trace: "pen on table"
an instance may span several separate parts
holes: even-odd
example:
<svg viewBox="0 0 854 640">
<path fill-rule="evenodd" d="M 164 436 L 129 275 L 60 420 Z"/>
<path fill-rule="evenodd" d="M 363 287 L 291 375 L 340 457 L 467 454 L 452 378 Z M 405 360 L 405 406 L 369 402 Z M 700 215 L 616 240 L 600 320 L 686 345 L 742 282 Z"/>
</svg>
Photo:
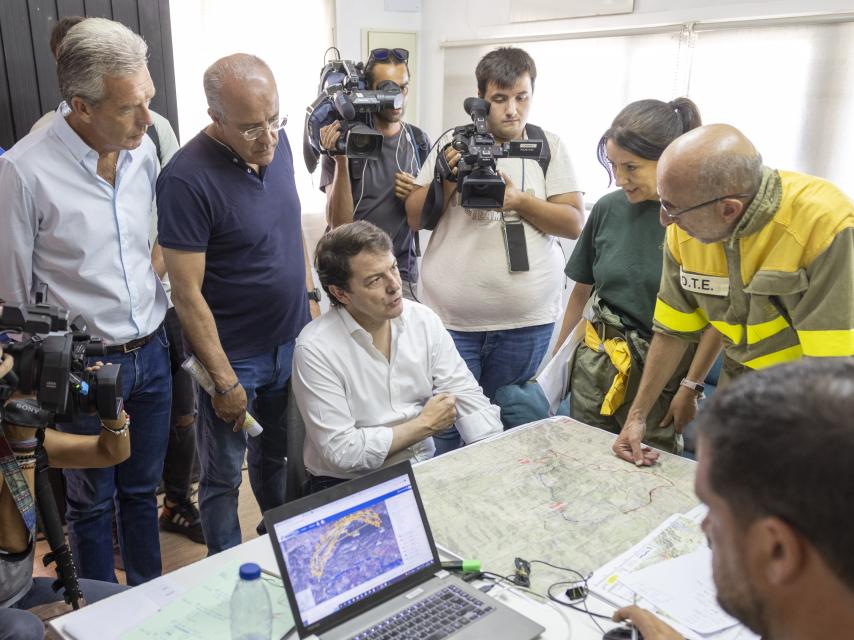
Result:
<svg viewBox="0 0 854 640">
<path fill-rule="evenodd" d="M 631 640 L 638 640 L 638 632 L 637 627 L 633 622 L 631 625 Z M 637 604 L 637 596 L 636 592 L 633 596 L 633 605 L 636 606 Z"/>
</svg>

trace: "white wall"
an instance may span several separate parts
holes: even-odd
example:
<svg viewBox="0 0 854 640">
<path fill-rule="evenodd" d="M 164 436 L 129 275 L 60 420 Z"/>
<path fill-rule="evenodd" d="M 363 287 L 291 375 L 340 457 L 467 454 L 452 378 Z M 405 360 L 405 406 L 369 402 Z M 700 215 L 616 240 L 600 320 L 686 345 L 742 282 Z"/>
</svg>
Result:
<svg viewBox="0 0 854 640">
<path fill-rule="evenodd" d="M 186 143 L 210 122 L 202 82 L 204 70 L 218 58 L 237 52 L 250 53 L 259 56 L 269 64 L 276 79 L 280 102 L 280 113 L 289 117 L 286 131 L 293 153 L 297 186 L 304 214 L 324 211 L 325 198 L 318 188 L 319 170 L 312 175 L 307 172 L 302 155 L 302 136 L 305 108 L 316 98 L 318 77 L 325 49 L 331 44 L 331 17 L 326 15 L 327 4 L 318 0 L 254 0 L 238 3 L 228 0 L 179 0 L 171 3 L 170 9 L 181 142 Z"/>
<path fill-rule="evenodd" d="M 336 42 L 343 59 L 362 60 L 366 52 L 362 52 L 362 38 L 361 33 L 362 29 L 397 31 L 420 31 L 422 27 L 421 11 L 385 11 L 385 0 L 336 0 Z M 413 6 L 423 5 L 432 0 L 422 0 L 409 3 Z"/>
</svg>

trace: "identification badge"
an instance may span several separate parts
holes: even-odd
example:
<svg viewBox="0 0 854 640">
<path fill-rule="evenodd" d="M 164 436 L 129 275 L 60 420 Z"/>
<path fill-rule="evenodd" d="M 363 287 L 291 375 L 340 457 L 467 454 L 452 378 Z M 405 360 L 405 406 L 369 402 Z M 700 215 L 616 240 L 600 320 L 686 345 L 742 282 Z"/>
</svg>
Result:
<svg viewBox="0 0 854 640">
<path fill-rule="evenodd" d="M 681 286 L 684 290 L 696 293 L 721 297 L 726 297 L 729 293 L 729 279 L 726 277 L 719 277 L 699 274 L 695 274 L 684 271 L 680 266 L 680 280 Z"/>
</svg>

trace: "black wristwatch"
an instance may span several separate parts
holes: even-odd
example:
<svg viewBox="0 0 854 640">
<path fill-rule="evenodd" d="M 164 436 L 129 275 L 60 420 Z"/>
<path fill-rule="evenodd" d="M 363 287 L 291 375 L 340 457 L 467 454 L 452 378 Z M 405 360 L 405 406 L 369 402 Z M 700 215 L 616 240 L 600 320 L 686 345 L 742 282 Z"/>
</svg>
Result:
<svg viewBox="0 0 854 640">
<path fill-rule="evenodd" d="M 307 296 L 310 301 L 314 301 L 320 304 L 321 298 L 321 293 L 320 289 L 316 288 L 307 292 Z"/>
</svg>

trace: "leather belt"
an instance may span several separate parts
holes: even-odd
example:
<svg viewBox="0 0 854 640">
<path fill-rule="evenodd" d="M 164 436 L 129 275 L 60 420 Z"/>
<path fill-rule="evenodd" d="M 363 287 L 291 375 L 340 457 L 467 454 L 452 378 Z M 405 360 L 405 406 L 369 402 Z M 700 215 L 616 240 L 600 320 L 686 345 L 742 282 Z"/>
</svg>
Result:
<svg viewBox="0 0 854 640">
<path fill-rule="evenodd" d="M 114 354 L 119 353 L 126 354 L 140 349 L 149 343 L 158 330 L 146 336 L 132 340 L 123 344 L 106 346 L 105 351 L 106 354 Z"/>
</svg>

